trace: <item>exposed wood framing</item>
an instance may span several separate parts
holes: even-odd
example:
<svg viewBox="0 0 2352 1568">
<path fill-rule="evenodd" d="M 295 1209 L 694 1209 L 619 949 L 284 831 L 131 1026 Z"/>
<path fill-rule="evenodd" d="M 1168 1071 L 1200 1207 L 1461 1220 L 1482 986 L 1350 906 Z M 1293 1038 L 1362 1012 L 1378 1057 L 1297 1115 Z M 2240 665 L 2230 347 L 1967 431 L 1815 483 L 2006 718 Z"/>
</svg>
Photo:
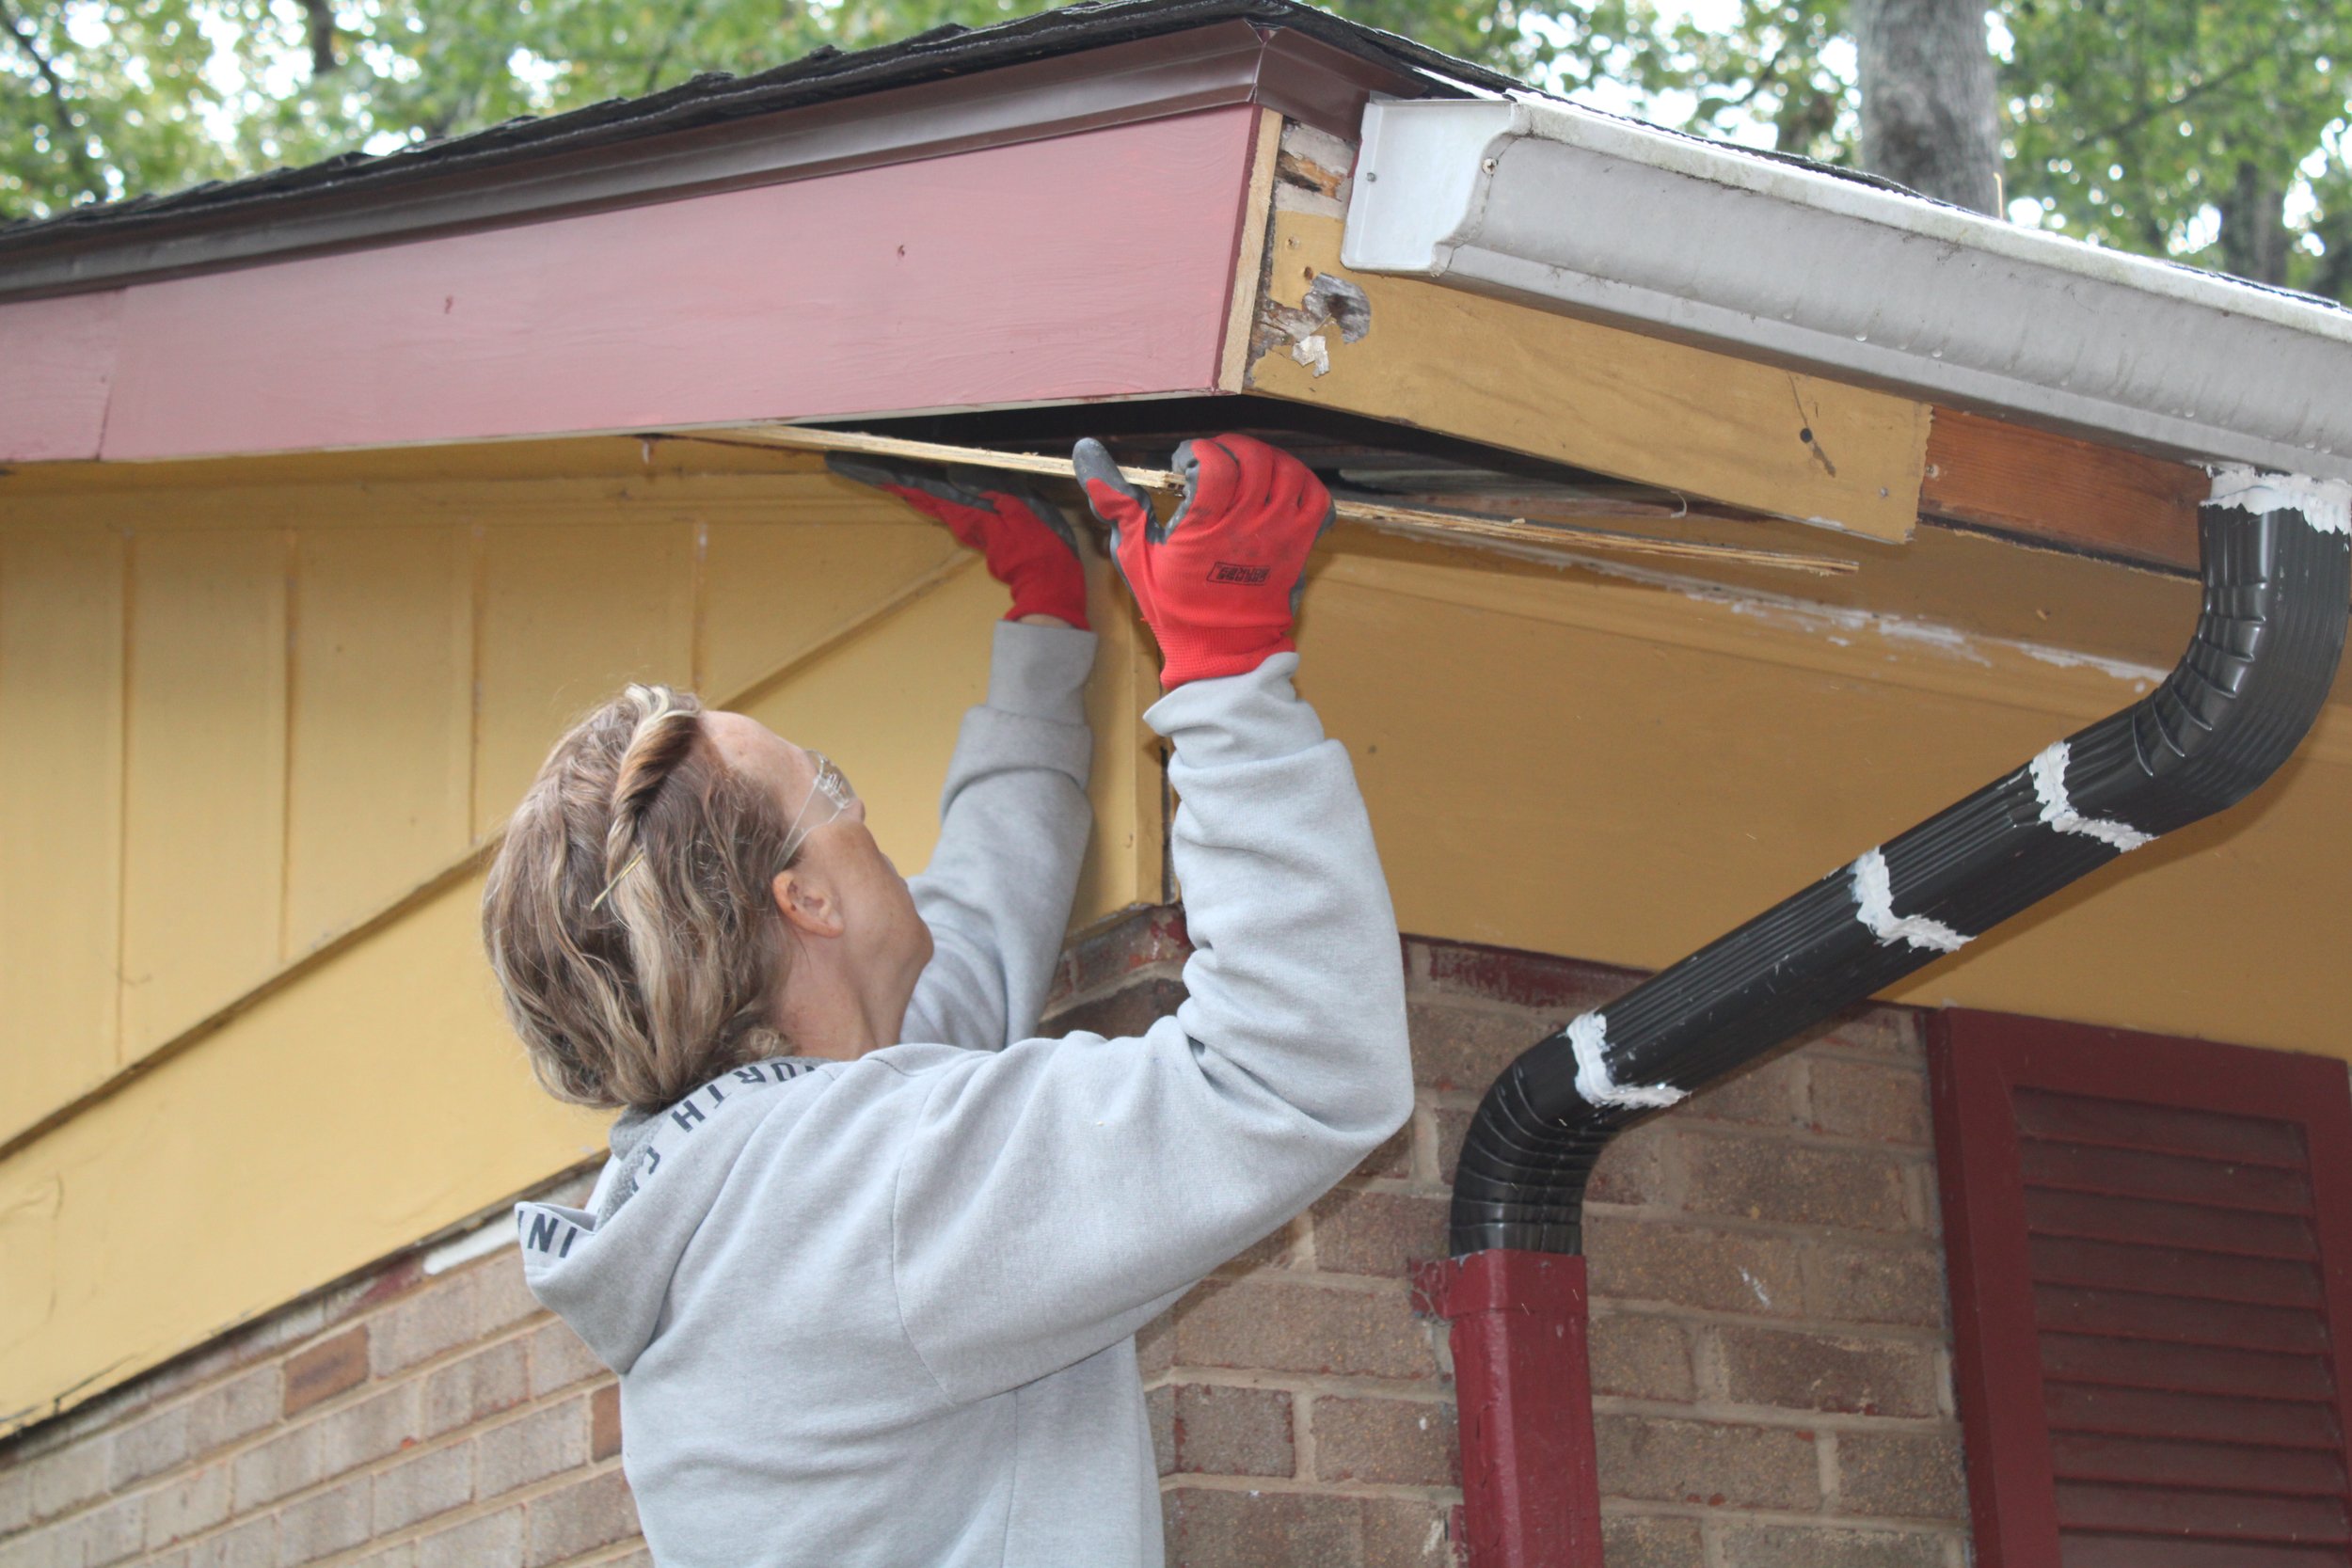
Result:
<svg viewBox="0 0 2352 1568">
<path fill-rule="evenodd" d="M 1915 521 L 1929 420 L 1926 405 L 1415 279 L 1349 273 L 1340 265 L 1341 220 L 1278 205 L 1270 226 L 1271 262 L 1259 317 L 1280 325 L 1260 336 L 1248 389 L 1418 426 L 1628 479 L 1895 542 L 1907 538 Z M 1327 276 L 1360 287 L 1370 310 L 1369 328 L 1350 343 L 1336 327 L 1306 344 L 1293 328 L 1311 283 Z"/>
<path fill-rule="evenodd" d="M 1239 239 L 1216 381 L 1218 390 L 1238 391 L 1245 386 L 1255 305 L 1263 277 L 1266 230 L 1271 212 L 1278 157 L 1281 151 L 1282 117 L 1272 109 L 1262 109 L 1252 142 L 1249 177 L 1244 192 Z"/>
<path fill-rule="evenodd" d="M 1920 497 L 1921 514 L 2044 540 L 2094 553 L 2195 570 L 2199 562 L 2197 507 L 2210 490 L 2206 475 L 2196 467 L 1939 406 L 1933 412 Z"/>
<path fill-rule="evenodd" d="M 1368 524 L 1391 531 L 1457 543 L 1488 540 L 1562 549 L 1588 549 L 1720 562 L 1826 576 L 1851 574 L 1859 564 L 1850 560 L 1661 538 L 1505 516 L 1411 508 L 1342 498 L 1334 503 L 1339 520 Z M 845 431 L 768 426 L 694 433 L 685 438 L 780 447 L 789 450 L 847 451 L 952 465 L 969 465 L 1061 479 L 1073 478 L 1073 460 Z M 1169 470 L 1121 467 L 1121 475 L 1142 489 L 1163 492 L 1182 490 L 1183 479 Z"/>
</svg>

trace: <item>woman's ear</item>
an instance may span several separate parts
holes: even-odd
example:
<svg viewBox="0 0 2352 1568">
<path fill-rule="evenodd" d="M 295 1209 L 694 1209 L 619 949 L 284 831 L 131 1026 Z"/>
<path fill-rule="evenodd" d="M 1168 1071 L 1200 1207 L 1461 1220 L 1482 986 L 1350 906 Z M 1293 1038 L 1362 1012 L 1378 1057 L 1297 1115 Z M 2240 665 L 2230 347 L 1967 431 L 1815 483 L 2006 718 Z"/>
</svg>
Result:
<svg viewBox="0 0 2352 1568">
<path fill-rule="evenodd" d="M 796 867 L 777 873 L 771 882 L 771 895 L 784 920 L 801 936 L 812 938 L 838 938 L 845 928 L 838 901 L 822 879 Z"/>
</svg>

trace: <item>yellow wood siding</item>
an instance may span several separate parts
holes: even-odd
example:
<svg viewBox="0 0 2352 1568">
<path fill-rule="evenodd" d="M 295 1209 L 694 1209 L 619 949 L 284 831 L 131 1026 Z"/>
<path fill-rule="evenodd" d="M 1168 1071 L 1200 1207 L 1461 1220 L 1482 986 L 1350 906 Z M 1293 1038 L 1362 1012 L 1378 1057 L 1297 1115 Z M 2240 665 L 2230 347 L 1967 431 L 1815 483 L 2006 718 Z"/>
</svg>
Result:
<svg viewBox="0 0 2352 1568">
<path fill-rule="evenodd" d="M 117 1067 L 120 888 L 123 537 L 113 529 L 26 529 L 0 531 L 0 1137 L 110 1076 Z"/>
<path fill-rule="evenodd" d="M 691 686 L 692 673 L 694 530 L 688 522 L 597 522 L 587 526 L 548 522 L 488 530 L 482 571 L 484 601 L 479 658 L 478 760 L 474 823 L 477 837 L 499 830 L 566 723 L 630 680 Z"/>
<path fill-rule="evenodd" d="M 126 1064 L 151 1052 L 268 975 L 279 961 L 284 878 L 287 702 L 286 600 L 292 535 L 281 528 L 168 531 L 134 536 L 131 551 L 124 824 L 121 1057 Z"/>
<path fill-rule="evenodd" d="M 477 939 L 478 878 L 462 879 L 244 1012 L 194 1049 L 177 1054 L 0 1164 L 0 1427 L 20 1424 L 76 1383 L 92 1392 L 479 1207 L 492 1189 L 516 1189 L 593 1151 L 600 1123 L 539 1095 L 498 1012 Z"/>
<path fill-rule="evenodd" d="M 422 884 L 466 853 L 470 836 L 474 605 L 474 531 L 458 524 L 297 531 L 285 926 L 280 956 L 306 952 Z"/>
<path fill-rule="evenodd" d="M 0 1146 L 158 1050 L 174 1050 L 301 960 L 445 879 L 498 831 L 564 723 L 628 679 L 695 685 L 712 702 L 779 701 L 803 661 L 823 661 L 874 622 L 947 584 L 980 639 L 901 683 L 961 708 L 985 677 L 983 601 L 1001 594 L 946 533 L 891 500 L 796 458 L 730 472 L 721 451 L 717 470 L 353 484 L 252 483 L 253 466 L 219 467 L 158 505 L 151 468 L 92 490 L 0 495 L 0 719 L 43 744 L 6 748 L 0 791 L 14 822 L 43 825 L 0 835 L 0 924 L 10 958 L 0 996 Z M 1149 756 L 1105 738 L 1102 772 L 1121 826 L 1115 854 L 1097 847 L 1086 874 L 1092 912 L 1156 894 L 1157 843 L 1138 850 L 1132 816 L 1158 794 L 1139 782 Z M 860 771 L 904 816 L 902 862 L 927 856 L 948 725 L 904 753 L 920 776 L 899 785 L 890 740 Z M 1096 694 L 1106 737 L 1132 736 L 1148 677 L 1129 635 L 1105 645 L 1120 674 Z M 843 701 L 816 709 L 846 752 L 847 725 L 898 724 L 890 707 Z M 906 697 L 904 723 L 934 714 Z"/>
<path fill-rule="evenodd" d="M 1310 593 L 1302 687 L 1354 752 L 1405 928 L 1644 967 L 1668 963 L 2024 761 L 2054 739 L 2136 699 L 2148 684 L 1992 637 L 1936 640 L 1777 607 L 1694 598 L 1669 589 L 1501 571 L 1410 546 L 1385 546 L 1331 560 Z M 2352 705 L 2328 705 L 2303 751 L 2250 801 L 2114 863 L 1887 994 L 1927 1006 L 1949 1003 L 2352 1057 L 2352 985 L 2328 890 L 2352 883 Z"/>
<path fill-rule="evenodd" d="M 120 823 L 131 823 L 121 923 L 199 1032 L 163 1040 L 147 1066 L 0 1159 L 0 1430 L 106 1386 L 346 1271 L 490 1207 L 599 1148 L 600 1118 L 554 1107 L 531 1084 L 479 955 L 471 857 L 566 716 L 623 677 L 699 674 L 707 691 L 837 755 L 868 800 L 883 847 L 911 870 L 930 853 L 938 786 L 961 708 L 978 697 L 1001 594 L 945 535 L 892 503 L 762 453 L 739 471 L 573 474 L 581 457 L 525 449 L 440 457 L 452 479 L 348 483 L 296 464 L 173 492 L 151 470 L 102 488 L 0 498 L 0 716 L 57 736 L 55 769 L 20 746 L 0 752 L 11 826 L 0 838 L 0 920 L 53 967 L 6 966 L 6 1060 L 0 1111 L 19 1132 L 114 1069 L 113 887 Z M 2084 567 L 1979 580 L 1989 604 L 2029 581 L 2056 617 L 1990 610 L 1963 634 L 1343 532 L 1318 556 L 1302 631 L 1303 686 L 1357 758 L 1404 925 L 1426 932 L 1648 966 L 1668 961 L 2138 692 L 2135 678 L 1979 627 L 2074 624 L 2076 594 L 2144 607 L 2130 626 L 2086 621 L 2103 652 L 2165 660 L 2187 635 L 2192 606 L 2179 585 Z M 2338 705 L 2287 771 L 2246 808 L 2138 853 L 1915 978 L 1899 995 L 2351 1055 L 2352 972 L 2338 962 L 2334 905 L 2352 870 L 2352 710 Z M 1095 835 L 1079 916 L 1161 895 L 1157 745 L 1136 721 L 1156 691 L 1150 643 L 1098 562 Z M 62 889 L 56 928 L 22 890 Z"/>
</svg>

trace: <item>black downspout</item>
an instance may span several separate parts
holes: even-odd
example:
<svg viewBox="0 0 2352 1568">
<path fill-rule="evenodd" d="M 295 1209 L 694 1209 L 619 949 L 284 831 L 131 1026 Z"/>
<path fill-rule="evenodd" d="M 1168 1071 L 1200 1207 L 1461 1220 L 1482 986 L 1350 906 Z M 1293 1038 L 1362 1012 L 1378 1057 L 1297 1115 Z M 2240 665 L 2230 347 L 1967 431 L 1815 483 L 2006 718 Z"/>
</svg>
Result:
<svg viewBox="0 0 2352 1568">
<path fill-rule="evenodd" d="M 2352 540 L 2273 492 L 2257 493 L 2267 513 L 2209 503 L 2200 511 L 2204 605 L 2187 653 L 2156 690 L 1834 873 L 1531 1048 L 1490 1086 L 1466 1135 L 1453 1201 L 1450 1251 L 1457 1259 L 1490 1249 L 1579 1254 L 1583 1190 L 1600 1150 L 1623 1128 L 1884 988 L 2142 843 L 2231 806 L 2257 787 L 2291 754 L 2325 702 L 2342 649 L 2352 594 Z"/>
</svg>

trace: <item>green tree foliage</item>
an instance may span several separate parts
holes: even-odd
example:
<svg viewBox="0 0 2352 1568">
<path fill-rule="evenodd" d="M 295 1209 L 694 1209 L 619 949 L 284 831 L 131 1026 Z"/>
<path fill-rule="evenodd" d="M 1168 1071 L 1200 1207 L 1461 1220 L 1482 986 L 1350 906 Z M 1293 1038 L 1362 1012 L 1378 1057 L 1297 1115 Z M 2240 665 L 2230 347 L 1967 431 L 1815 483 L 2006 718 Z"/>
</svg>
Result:
<svg viewBox="0 0 2352 1568">
<path fill-rule="evenodd" d="M 977 26 L 1036 11 L 1043 0 L 0 0 L 0 218 L 44 214 L 73 204 L 316 160 L 359 147 L 373 150 L 671 87 L 701 71 L 755 72 L 824 46 L 858 50 L 950 23 Z M 1341 0 L 1330 8 L 1445 51 L 1519 73 L 1586 82 L 1640 32 L 1642 0 L 1582 0 L 1537 8 L 1510 0 Z"/>
<path fill-rule="evenodd" d="M 43 213 L 79 202 L 177 186 L 235 171 L 234 157 L 216 133 L 225 106 L 204 73 L 214 50 L 194 0 L 149 0 L 143 4 L 56 5 L 44 0 L 0 0 L 0 217 Z"/>
<path fill-rule="evenodd" d="M 1989 6 L 2007 136 L 2006 189 L 2012 217 L 2114 247 L 2177 260 L 2352 302 L 2352 7 L 2342 0 L 1996 0 Z M 1713 32 L 1686 22 L 1652 29 L 1624 59 L 1624 80 L 1646 98 L 1653 115 L 1708 135 L 1731 135 L 1841 165 L 1856 163 L 1854 93 L 1843 1 L 1741 0 L 1734 25 Z"/>
<path fill-rule="evenodd" d="M 0 219 L 405 142 L 670 87 L 701 71 L 755 71 L 820 47 L 861 48 L 948 23 L 977 25 L 1035 10 L 1037 0 L 0 0 Z M 2352 296 L 2352 128 L 2346 127 L 2352 8 L 2345 0 L 1994 0 L 2012 215 L 2113 246 L 2179 259 L 2341 297 Z M 1329 0 L 1340 14 L 1569 92 L 1599 87 L 1664 121 L 1842 164 L 1855 161 L 1856 113 L 1844 0 L 1739 0 L 1729 25 L 1699 26 L 1682 5 L 1631 0 Z"/>
<path fill-rule="evenodd" d="M 2339 0 L 2013 0 L 2008 8 L 2013 42 L 2002 72 L 2014 151 L 2010 162 L 2010 194 L 2036 204 L 2049 226 L 2123 249 L 2168 255 L 2258 280 L 2292 284 L 2342 298 L 2352 280 L 2352 191 L 2347 186 L 2345 123 L 2352 81 L 2352 8 Z"/>
</svg>

